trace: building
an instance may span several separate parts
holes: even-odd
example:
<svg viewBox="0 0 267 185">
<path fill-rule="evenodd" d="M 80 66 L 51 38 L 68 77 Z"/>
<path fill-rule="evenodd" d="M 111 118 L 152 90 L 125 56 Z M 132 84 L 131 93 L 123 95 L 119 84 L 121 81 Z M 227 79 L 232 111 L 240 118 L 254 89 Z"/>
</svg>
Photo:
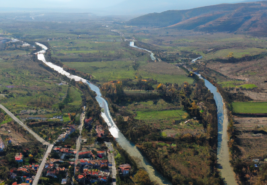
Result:
<svg viewBox="0 0 267 185">
<path fill-rule="evenodd" d="M 23 156 L 21 152 L 20 154 L 16 154 L 15 159 L 16 162 L 23 162 Z"/>
<path fill-rule="evenodd" d="M 91 151 L 86 151 L 82 152 L 79 152 L 79 158 L 94 158 L 95 157 Z"/>
<path fill-rule="evenodd" d="M 129 175 L 131 167 L 129 164 L 124 164 L 119 166 L 119 171 L 121 175 L 126 176 L 124 175 Z"/>
<path fill-rule="evenodd" d="M 0 136 L 0 152 L 4 152 L 3 151 L 5 147 L 5 146 Z"/>
<path fill-rule="evenodd" d="M 96 128 L 97 135 L 100 139 L 101 138 L 104 136 L 104 131 L 102 127 L 102 125 L 97 125 Z"/>
<path fill-rule="evenodd" d="M 84 123 L 87 124 L 91 124 L 93 122 L 93 118 L 91 117 L 89 118 L 84 120 Z"/>
<path fill-rule="evenodd" d="M 51 176 L 49 177 L 57 178 L 56 173 L 57 175 L 57 171 L 55 169 L 53 170 L 47 170 L 46 176 Z"/>
</svg>

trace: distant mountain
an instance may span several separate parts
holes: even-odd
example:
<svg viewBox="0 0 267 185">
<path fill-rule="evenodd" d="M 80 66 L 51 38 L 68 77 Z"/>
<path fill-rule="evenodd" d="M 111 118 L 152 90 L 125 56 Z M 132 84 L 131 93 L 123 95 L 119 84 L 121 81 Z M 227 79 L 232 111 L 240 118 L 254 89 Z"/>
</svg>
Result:
<svg viewBox="0 0 267 185">
<path fill-rule="evenodd" d="M 125 15 L 140 15 L 155 12 L 161 12 L 169 10 L 181 10 L 188 9 L 205 6 L 218 4 L 223 3 L 230 3 L 234 2 L 235 3 L 243 1 L 241 0 L 207 0 L 203 1 L 197 0 L 184 1 L 178 0 L 155 0 L 151 1 L 145 0 L 124 0 L 124 1 L 113 6 L 112 6 L 105 10 L 106 12 L 110 12 L 110 14 Z"/>
<path fill-rule="evenodd" d="M 161 13 L 154 13 L 146 15 L 131 20 L 126 23 L 130 25 L 141 26 L 164 27 L 176 28 L 179 29 L 200 31 L 211 32 L 229 32 L 248 33 L 262 35 L 267 35 L 267 4 L 266 0 L 261 2 L 246 3 L 232 4 L 223 4 L 219 5 L 209 6 L 187 10 L 176 10 L 168 11 Z"/>
</svg>

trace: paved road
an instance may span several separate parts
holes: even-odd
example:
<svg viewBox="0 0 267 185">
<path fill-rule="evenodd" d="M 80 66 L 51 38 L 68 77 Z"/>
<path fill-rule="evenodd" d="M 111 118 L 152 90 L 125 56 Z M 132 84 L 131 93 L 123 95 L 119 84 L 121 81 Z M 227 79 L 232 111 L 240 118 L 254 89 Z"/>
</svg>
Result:
<svg viewBox="0 0 267 185">
<path fill-rule="evenodd" d="M 85 113 L 83 112 L 80 116 L 80 126 L 78 127 L 80 135 L 77 140 L 76 143 L 76 154 L 75 158 L 74 173 L 74 177 L 76 172 L 76 167 L 79 157 L 79 153 L 81 145 L 81 138 L 82 130 L 84 125 Z M 73 182 L 72 183 L 73 185 Z"/>
<path fill-rule="evenodd" d="M 39 180 L 42 175 L 43 170 L 46 163 L 46 161 L 48 157 L 48 156 L 51 152 L 54 146 L 55 145 L 50 144 L 48 147 L 46 152 L 44 156 L 43 155 L 43 159 L 41 165 L 40 165 L 36 175 L 33 182 L 33 185 L 38 185 Z"/>
<path fill-rule="evenodd" d="M 112 163 L 112 167 L 108 167 L 111 168 L 112 178 L 112 179 L 115 181 L 110 184 L 115 185 L 116 185 L 116 180 L 115 182 L 116 178 L 116 173 L 117 173 L 116 169 L 116 165 L 114 155 L 114 150 L 112 145 L 113 144 L 109 142 L 105 142 L 106 145 L 109 151 L 108 154 L 108 161 Z"/>
<path fill-rule="evenodd" d="M 0 108 L 5 111 L 8 115 L 22 127 L 26 130 L 32 135 L 40 142 L 44 145 L 49 145 L 51 144 L 46 141 L 33 131 L 27 126 L 22 122 L 13 114 L 7 109 L 2 105 L 0 103 Z"/>
</svg>

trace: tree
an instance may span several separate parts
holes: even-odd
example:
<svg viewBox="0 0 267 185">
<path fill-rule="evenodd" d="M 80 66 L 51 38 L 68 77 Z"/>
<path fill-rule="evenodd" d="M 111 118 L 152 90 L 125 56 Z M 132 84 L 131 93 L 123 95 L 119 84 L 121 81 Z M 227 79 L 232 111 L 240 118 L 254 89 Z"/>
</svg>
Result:
<svg viewBox="0 0 267 185">
<path fill-rule="evenodd" d="M 62 103 L 61 102 L 58 106 L 59 109 L 62 113 L 62 111 L 65 107 L 66 106 Z"/>
<path fill-rule="evenodd" d="M 234 53 L 232 52 L 230 52 L 227 57 L 230 58 L 234 58 Z"/>
<path fill-rule="evenodd" d="M 136 175 L 134 177 L 134 181 L 140 185 L 150 185 L 151 183 L 150 179 L 149 178 L 148 174 L 145 170 L 141 169 L 136 173 Z"/>
</svg>

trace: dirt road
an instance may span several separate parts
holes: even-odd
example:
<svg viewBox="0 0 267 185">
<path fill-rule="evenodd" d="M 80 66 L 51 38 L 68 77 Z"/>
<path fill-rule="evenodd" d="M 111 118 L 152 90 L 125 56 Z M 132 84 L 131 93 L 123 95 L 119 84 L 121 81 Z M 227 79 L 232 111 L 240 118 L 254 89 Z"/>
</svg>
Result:
<svg viewBox="0 0 267 185">
<path fill-rule="evenodd" d="M 7 109 L 2 105 L 0 103 L 0 108 L 6 112 L 10 117 L 22 127 L 26 130 L 32 135 L 40 142 L 44 145 L 49 145 L 51 144 L 47 142 L 37 134 L 33 131 L 27 126 L 22 122 L 13 114 Z"/>
</svg>

